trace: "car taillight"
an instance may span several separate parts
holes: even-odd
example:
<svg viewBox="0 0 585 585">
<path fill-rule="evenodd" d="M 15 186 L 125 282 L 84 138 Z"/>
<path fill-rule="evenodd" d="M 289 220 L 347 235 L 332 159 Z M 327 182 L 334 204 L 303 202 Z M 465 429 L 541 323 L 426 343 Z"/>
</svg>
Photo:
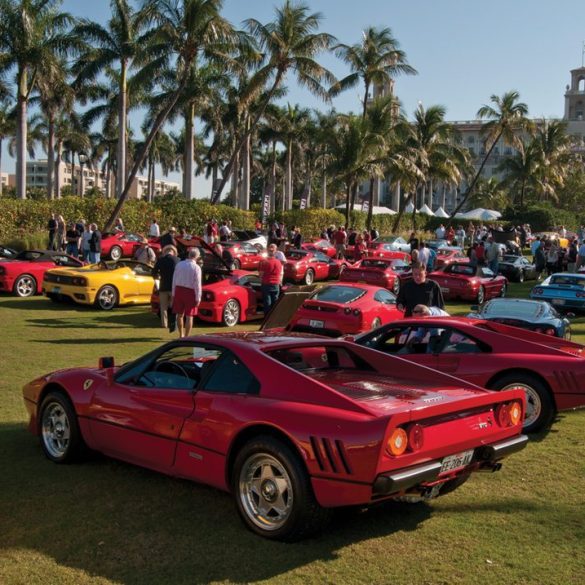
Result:
<svg viewBox="0 0 585 585">
<path fill-rule="evenodd" d="M 87 284 L 87 280 L 86 278 L 78 277 L 73 277 L 71 282 L 72 282 L 73 285 L 80 286 L 86 286 Z"/>
<path fill-rule="evenodd" d="M 532 292 L 533 295 L 542 295 L 543 293 L 543 289 L 541 288 L 534 288 Z"/>
<path fill-rule="evenodd" d="M 396 456 L 402 455 L 406 450 L 408 446 L 408 437 L 406 432 L 403 428 L 397 427 L 392 433 L 389 438 L 386 446 L 387 450 L 391 455 Z"/>
<path fill-rule="evenodd" d="M 210 302 L 215 300 L 215 298 L 214 293 L 208 291 L 204 291 L 202 296 L 202 300 L 205 301 Z"/>
<path fill-rule="evenodd" d="M 503 427 L 508 427 L 517 425 L 522 419 L 522 408 L 521 403 L 517 401 L 513 401 L 513 402 L 501 404 L 496 408 L 495 414 L 497 423 Z"/>
<path fill-rule="evenodd" d="M 408 441 L 408 445 L 411 451 L 419 451 L 422 447 L 424 443 L 424 432 L 423 427 L 419 424 L 413 424 L 408 430 L 408 435 L 407 433 Z"/>
</svg>

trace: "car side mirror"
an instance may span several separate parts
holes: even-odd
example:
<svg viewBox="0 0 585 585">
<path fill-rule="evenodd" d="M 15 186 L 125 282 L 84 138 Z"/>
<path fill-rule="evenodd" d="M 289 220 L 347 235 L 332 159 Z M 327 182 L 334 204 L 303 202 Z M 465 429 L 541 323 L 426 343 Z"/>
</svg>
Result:
<svg viewBox="0 0 585 585">
<path fill-rule="evenodd" d="M 114 357 L 110 356 L 108 357 L 103 357 L 99 358 L 99 368 L 102 369 L 112 368 L 115 366 L 115 362 Z"/>
</svg>

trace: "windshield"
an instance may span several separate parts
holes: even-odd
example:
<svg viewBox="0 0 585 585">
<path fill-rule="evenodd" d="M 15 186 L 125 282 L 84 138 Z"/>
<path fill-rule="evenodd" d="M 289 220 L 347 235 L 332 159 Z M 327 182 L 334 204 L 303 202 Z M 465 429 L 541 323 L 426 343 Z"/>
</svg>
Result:
<svg viewBox="0 0 585 585">
<path fill-rule="evenodd" d="M 577 286 L 581 288 L 585 288 L 585 278 L 581 278 L 573 276 L 557 275 L 551 276 L 550 284 L 563 285 L 570 285 Z"/>
<path fill-rule="evenodd" d="M 310 298 L 313 300 L 345 304 L 353 302 L 361 297 L 365 294 L 366 290 L 358 287 L 340 286 L 328 286 L 330 287 L 325 287 L 315 292 L 315 294 Z"/>
<path fill-rule="evenodd" d="M 445 271 L 453 274 L 457 274 L 469 276 L 474 276 L 476 272 L 476 268 L 474 266 L 470 266 L 462 264 L 456 264 L 451 266 Z"/>
<path fill-rule="evenodd" d="M 485 304 L 482 311 L 483 315 L 489 318 L 491 316 L 508 317 L 522 319 L 541 317 L 547 305 L 535 302 L 510 300 L 511 301 L 492 301 Z"/>
</svg>

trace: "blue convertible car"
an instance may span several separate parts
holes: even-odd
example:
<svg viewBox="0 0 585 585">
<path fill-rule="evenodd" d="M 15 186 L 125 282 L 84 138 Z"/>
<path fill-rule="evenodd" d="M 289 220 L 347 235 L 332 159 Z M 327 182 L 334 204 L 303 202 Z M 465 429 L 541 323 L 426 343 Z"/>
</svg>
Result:
<svg viewBox="0 0 585 585">
<path fill-rule="evenodd" d="M 530 298 L 537 300 L 542 300 L 547 301 L 559 310 L 585 310 L 585 274 L 577 273 L 555 273 L 533 288 L 530 293 Z"/>
</svg>

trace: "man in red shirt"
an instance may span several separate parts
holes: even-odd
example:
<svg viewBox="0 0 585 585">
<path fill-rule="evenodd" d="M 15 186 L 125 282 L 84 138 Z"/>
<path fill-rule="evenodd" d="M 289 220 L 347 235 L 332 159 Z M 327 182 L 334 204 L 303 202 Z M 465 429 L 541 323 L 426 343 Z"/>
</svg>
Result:
<svg viewBox="0 0 585 585">
<path fill-rule="evenodd" d="M 264 309 L 264 313 L 267 314 L 272 306 L 277 300 L 279 296 L 283 272 L 283 266 L 281 261 L 274 257 L 277 250 L 276 244 L 269 244 L 267 251 L 267 258 L 260 263 L 258 269 L 261 279 L 261 286 L 263 297 Z"/>
<path fill-rule="evenodd" d="M 347 234 L 346 234 L 344 226 L 339 226 L 338 230 L 332 235 L 334 240 L 336 251 L 336 257 L 339 259 L 343 259 L 345 252 L 345 247 L 347 239 Z"/>
</svg>

